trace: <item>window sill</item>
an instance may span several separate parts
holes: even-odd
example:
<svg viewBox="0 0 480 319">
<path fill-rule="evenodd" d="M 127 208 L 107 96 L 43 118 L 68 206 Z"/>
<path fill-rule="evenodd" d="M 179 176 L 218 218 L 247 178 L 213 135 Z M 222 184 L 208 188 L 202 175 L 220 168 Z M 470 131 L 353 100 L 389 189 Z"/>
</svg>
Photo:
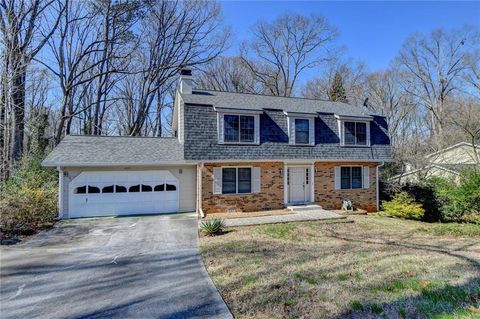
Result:
<svg viewBox="0 0 480 319">
<path fill-rule="evenodd" d="M 315 145 L 316 144 L 311 145 L 313 144 L 290 144 L 288 145 L 293 146 L 308 147 L 314 147 Z"/>
<path fill-rule="evenodd" d="M 340 144 L 341 147 L 350 148 L 369 148 L 372 146 L 370 145 L 354 145 Z"/>
<path fill-rule="evenodd" d="M 258 145 L 261 143 L 251 142 L 225 142 L 221 143 L 223 142 L 218 142 L 219 145 L 231 145 L 229 146 L 234 145 Z"/>
<path fill-rule="evenodd" d="M 225 196 L 229 197 L 238 196 L 251 195 L 258 194 L 256 193 L 235 193 L 225 194 L 221 193 L 223 194 L 212 194 L 215 196 Z"/>
</svg>

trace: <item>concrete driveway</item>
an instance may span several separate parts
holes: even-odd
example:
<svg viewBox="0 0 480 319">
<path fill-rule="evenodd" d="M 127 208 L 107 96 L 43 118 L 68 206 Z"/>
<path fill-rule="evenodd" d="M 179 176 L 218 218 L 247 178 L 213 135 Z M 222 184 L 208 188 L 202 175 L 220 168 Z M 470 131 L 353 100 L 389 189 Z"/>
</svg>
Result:
<svg viewBox="0 0 480 319">
<path fill-rule="evenodd" d="M 1 304 L 0 313 L 2 318 L 200 318 L 232 318 L 231 314 L 212 283 L 199 256 L 196 217 L 192 214 L 73 220 L 61 221 L 54 229 L 40 234 L 25 244 L 1 248 Z"/>
</svg>

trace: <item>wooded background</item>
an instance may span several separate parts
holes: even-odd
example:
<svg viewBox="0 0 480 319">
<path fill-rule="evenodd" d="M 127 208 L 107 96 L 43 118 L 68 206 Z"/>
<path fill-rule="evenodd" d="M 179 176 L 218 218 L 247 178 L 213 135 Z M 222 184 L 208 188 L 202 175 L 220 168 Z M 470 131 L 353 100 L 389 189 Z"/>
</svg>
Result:
<svg viewBox="0 0 480 319">
<path fill-rule="evenodd" d="M 197 88 L 283 96 L 292 96 L 346 102 L 385 115 L 388 119 L 395 160 L 394 171 L 401 170 L 403 162 L 422 162 L 423 155 L 459 141 L 466 141 L 476 144 L 480 136 L 480 31 L 470 25 L 454 30 L 437 29 L 427 34 L 413 34 L 408 37 L 387 70 L 371 73 L 365 64 L 347 58 L 337 42 L 338 30 L 328 22 L 328 17 L 285 14 L 272 21 L 259 21 L 253 26 L 251 37 L 240 44 L 238 56 L 225 56 L 226 49 L 230 47 L 231 30 L 222 17 L 221 7 L 217 2 L 136 0 L 130 1 L 98 0 L 0 0 L 1 63 L 0 118 L 0 172 L 2 180 L 6 180 L 23 158 L 29 156 L 42 156 L 67 134 L 151 136 L 171 136 L 171 111 L 177 76 L 182 68 L 193 68 Z M 313 69 L 315 76 L 302 82 L 306 73 L 312 74 Z"/>
</svg>

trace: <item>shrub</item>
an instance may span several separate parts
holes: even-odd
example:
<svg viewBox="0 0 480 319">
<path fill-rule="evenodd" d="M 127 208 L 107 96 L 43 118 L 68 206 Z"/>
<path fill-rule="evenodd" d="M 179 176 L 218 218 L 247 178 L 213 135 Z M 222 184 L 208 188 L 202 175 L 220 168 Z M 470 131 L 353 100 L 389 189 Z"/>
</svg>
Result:
<svg viewBox="0 0 480 319">
<path fill-rule="evenodd" d="M 202 221 L 201 226 L 200 228 L 202 232 L 208 236 L 214 236 L 223 233 L 225 226 L 225 222 L 221 219 L 209 219 L 211 220 Z"/>
<path fill-rule="evenodd" d="M 55 220 L 57 203 L 57 180 L 55 170 L 47 170 L 40 167 L 40 158 L 27 158 L 13 176 L 0 187 L 1 194 L 0 203 L 0 240 L 13 238 L 19 235 L 28 235 L 34 233 L 40 229 L 52 226 Z"/>
<path fill-rule="evenodd" d="M 381 181 L 380 190 L 380 198 L 382 202 L 387 201 L 391 201 L 398 192 L 405 192 L 418 203 L 421 204 L 425 212 L 422 218 L 423 221 L 434 222 L 443 221 L 443 217 L 440 208 L 440 204 L 435 191 L 435 185 L 429 181 L 423 181 L 419 183 L 400 184 L 396 181 Z"/>
<path fill-rule="evenodd" d="M 401 192 L 396 194 L 391 201 L 387 201 L 383 203 L 383 208 L 386 215 L 393 216 L 408 219 L 420 219 L 424 216 L 425 210 L 423 209 L 421 204 L 416 203 L 410 195 L 405 192 Z"/>
<path fill-rule="evenodd" d="M 438 197 L 440 204 L 440 209 L 445 220 L 450 221 L 463 221 L 476 222 L 480 220 L 480 172 L 476 171 L 466 171 L 461 174 L 458 183 L 444 179 L 438 178 L 432 179 L 432 182 L 435 186 L 436 196 Z"/>
</svg>

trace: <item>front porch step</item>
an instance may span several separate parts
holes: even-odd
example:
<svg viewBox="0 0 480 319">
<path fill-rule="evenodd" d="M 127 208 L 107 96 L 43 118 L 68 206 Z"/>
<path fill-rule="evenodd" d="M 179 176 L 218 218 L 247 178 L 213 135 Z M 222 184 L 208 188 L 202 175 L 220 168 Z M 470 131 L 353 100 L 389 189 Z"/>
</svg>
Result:
<svg viewBox="0 0 480 319">
<path fill-rule="evenodd" d="M 322 208 L 321 206 L 314 204 L 310 204 L 308 205 L 303 205 L 287 206 L 287 210 L 288 209 L 291 211 L 310 211 L 321 210 Z"/>
</svg>

